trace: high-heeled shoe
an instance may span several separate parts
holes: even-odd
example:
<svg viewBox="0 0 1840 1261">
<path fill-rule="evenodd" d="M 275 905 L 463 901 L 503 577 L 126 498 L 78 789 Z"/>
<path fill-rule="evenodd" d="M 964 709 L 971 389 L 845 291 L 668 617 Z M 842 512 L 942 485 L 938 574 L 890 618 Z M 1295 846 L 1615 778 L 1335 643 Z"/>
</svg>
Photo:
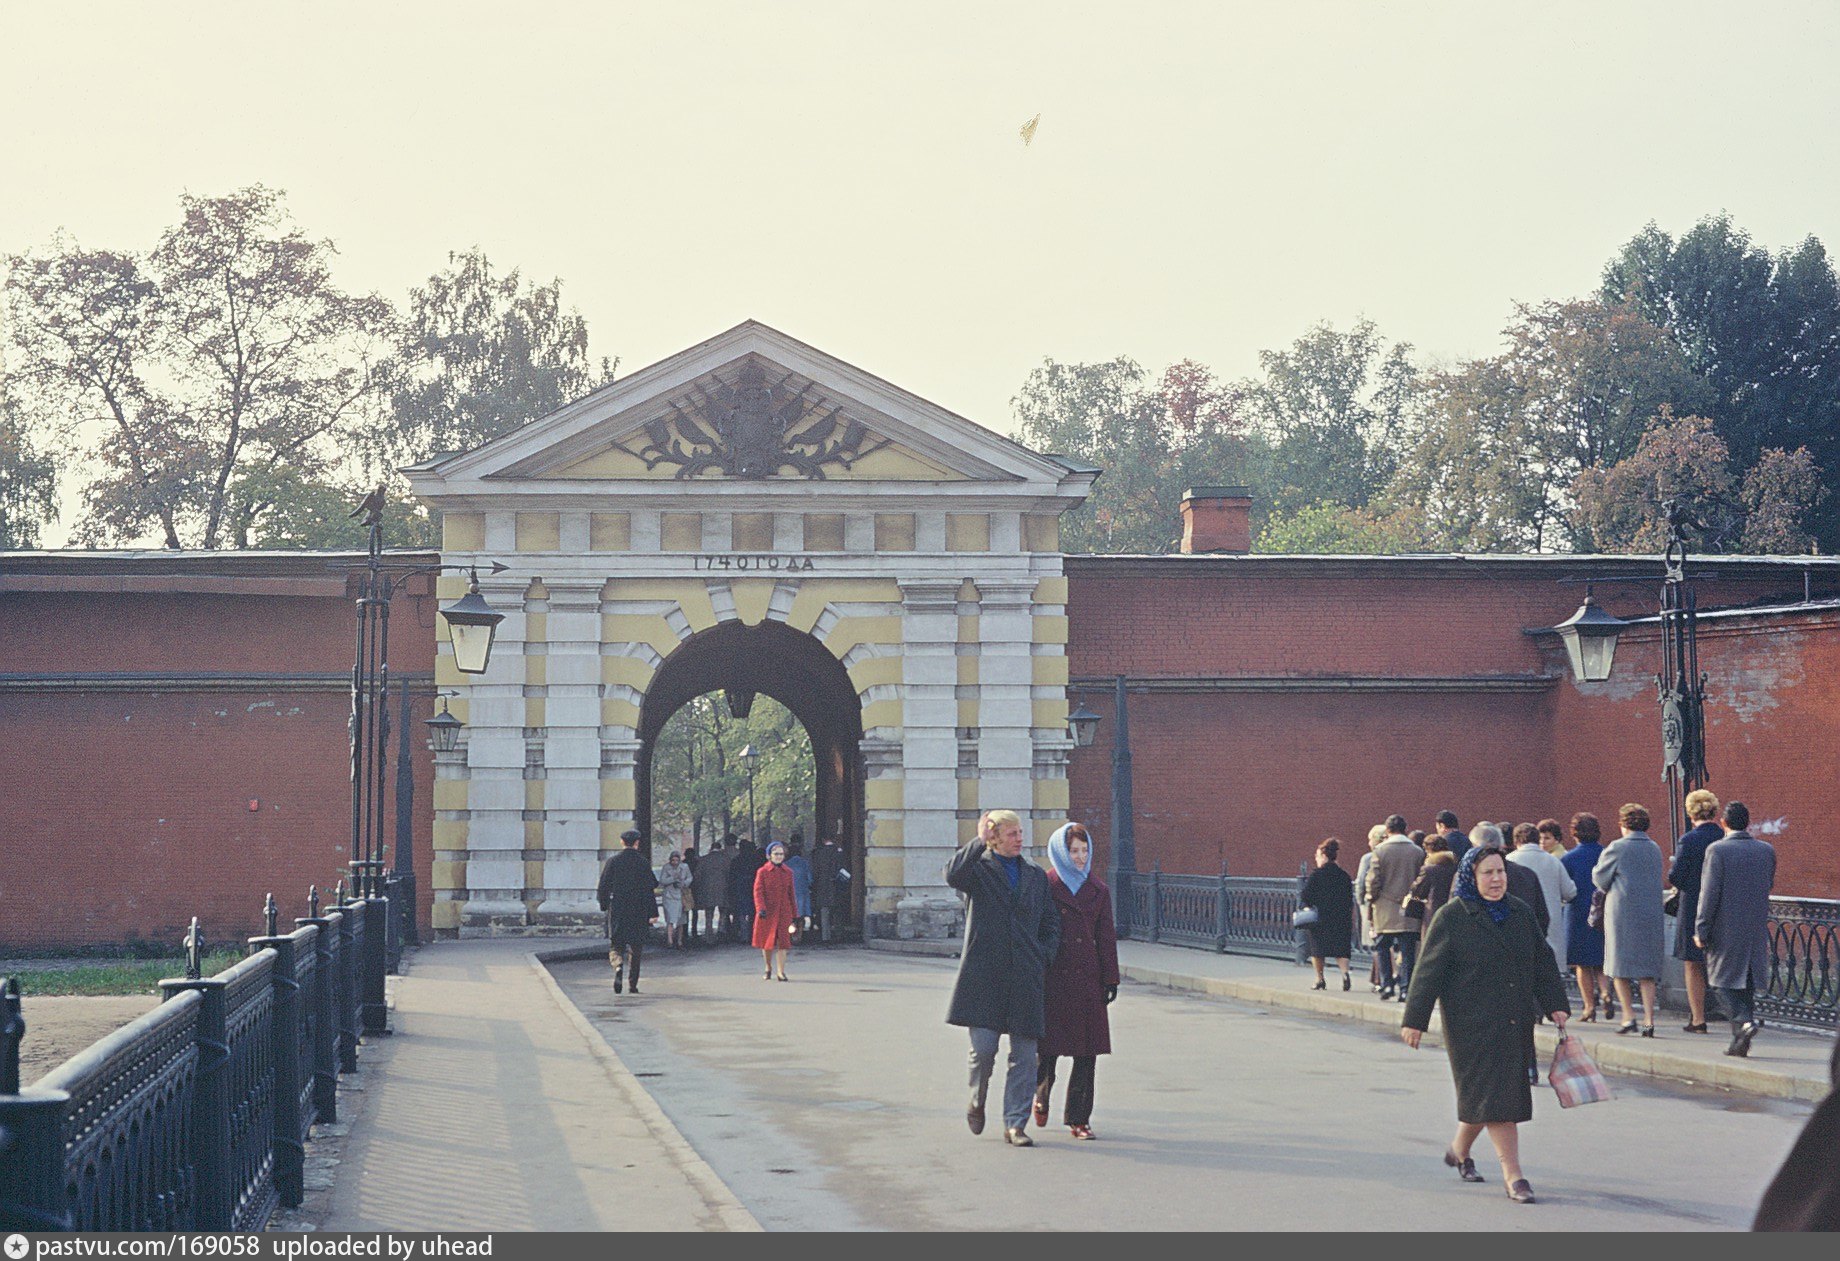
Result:
<svg viewBox="0 0 1840 1261">
<path fill-rule="evenodd" d="M 789 981 L 788 975 L 780 973 L 777 978 L 778 981 L 785 982 Z"/>
<path fill-rule="evenodd" d="M 1698 1024 L 1690 1023 L 1682 1026 L 1683 1032 L 1697 1034 L 1709 1034 L 1708 1023 L 1703 1022 Z"/>
<path fill-rule="evenodd" d="M 771 981 L 772 977 L 772 973 L 770 967 L 763 972 L 763 980 Z"/>
<path fill-rule="evenodd" d="M 1594 1023 L 1598 1021 L 1598 1013 L 1594 1010 L 1586 1013 L 1579 1018 L 1581 1023 Z"/>
<path fill-rule="evenodd" d="M 1348 992 L 1351 988 L 1351 976 L 1344 974 L 1342 978 L 1342 987 L 1343 992 Z"/>
<path fill-rule="evenodd" d="M 1326 990 L 1326 983 L 1324 979 L 1319 979 L 1314 982 L 1312 989 L 1315 990 Z"/>
<path fill-rule="evenodd" d="M 1631 1020 L 1626 1023 L 1622 1024 L 1617 1030 L 1618 1035 L 1627 1035 L 1635 1032 L 1638 1028 L 1638 1022 Z"/>
<path fill-rule="evenodd" d="M 1656 1027 L 1652 1024 L 1648 1024 L 1643 1027 L 1641 1031 L 1641 1036 L 1645 1038 L 1654 1038 L 1656 1035 Z"/>
</svg>

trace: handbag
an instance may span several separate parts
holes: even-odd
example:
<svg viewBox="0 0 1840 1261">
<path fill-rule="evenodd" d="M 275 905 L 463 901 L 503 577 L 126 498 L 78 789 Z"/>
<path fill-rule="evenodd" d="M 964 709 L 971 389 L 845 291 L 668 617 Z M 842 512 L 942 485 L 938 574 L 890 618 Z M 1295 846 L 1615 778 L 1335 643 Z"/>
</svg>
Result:
<svg viewBox="0 0 1840 1261">
<path fill-rule="evenodd" d="M 1293 928 L 1304 928 L 1316 924 L 1320 918 L 1318 910 L 1314 907 L 1306 906 L 1295 912 L 1292 917 Z"/>
<path fill-rule="evenodd" d="M 1593 891 L 1591 904 L 1587 914 L 1587 925 L 1594 930 L 1603 927 L 1606 896 L 1604 891 L 1600 889 Z"/>
<path fill-rule="evenodd" d="M 1416 894 L 1408 894 L 1402 903 L 1402 912 L 1405 917 L 1415 920 L 1424 920 L 1428 908 L 1428 900 Z"/>
<path fill-rule="evenodd" d="M 1663 905 L 1664 914 L 1673 917 L 1678 917 L 1681 899 L 1681 889 L 1671 887 L 1665 895 Z"/>
<path fill-rule="evenodd" d="M 1570 1108 L 1586 1104 L 1612 1100 L 1614 1096 L 1607 1081 L 1579 1038 L 1564 1033 L 1558 1042 L 1548 1072 L 1548 1080 L 1562 1108 Z"/>
</svg>

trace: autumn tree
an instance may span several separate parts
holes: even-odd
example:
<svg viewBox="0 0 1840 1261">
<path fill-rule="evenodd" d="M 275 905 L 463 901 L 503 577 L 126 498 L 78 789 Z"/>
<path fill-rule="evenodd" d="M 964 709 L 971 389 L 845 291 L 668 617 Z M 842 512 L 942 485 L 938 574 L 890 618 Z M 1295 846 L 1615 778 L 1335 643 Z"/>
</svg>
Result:
<svg viewBox="0 0 1840 1261">
<path fill-rule="evenodd" d="M 29 549 L 39 547 L 41 526 L 57 517 L 56 468 L 52 458 L 38 447 L 19 420 L 5 378 L 0 375 L 0 550 Z"/>
<path fill-rule="evenodd" d="M 740 752 L 751 744 L 759 754 L 753 773 L 757 839 L 801 829 L 810 840 L 815 824 L 815 762 L 805 728 L 785 706 L 767 696 L 756 696 L 746 720 L 731 717 L 722 693 L 708 693 L 692 699 L 668 720 L 655 743 L 652 761 L 652 815 L 656 840 L 673 833 L 706 849 L 709 841 L 727 831 L 747 831 L 749 772 Z"/>
<path fill-rule="evenodd" d="M 1310 555 L 1349 554 L 1397 554 L 1428 550 L 1417 514 L 1409 509 L 1352 508 L 1334 503 L 1319 503 L 1295 510 L 1270 514 L 1253 545 L 1256 552 Z"/>
<path fill-rule="evenodd" d="M 253 186 L 219 197 L 182 196 L 181 217 L 147 254 L 85 249 L 62 237 L 47 250 L 10 257 L 5 297 L 18 400 L 28 429 L 87 452 L 89 467 L 76 539 L 90 544 L 120 544 L 151 536 L 168 548 L 248 547 L 282 485 L 325 479 L 378 450 L 378 407 L 392 335 L 392 312 L 383 298 L 346 294 L 332 280 L 333 246 L 307 237 L 291 222 L 279 191 Z"/>
</svg>

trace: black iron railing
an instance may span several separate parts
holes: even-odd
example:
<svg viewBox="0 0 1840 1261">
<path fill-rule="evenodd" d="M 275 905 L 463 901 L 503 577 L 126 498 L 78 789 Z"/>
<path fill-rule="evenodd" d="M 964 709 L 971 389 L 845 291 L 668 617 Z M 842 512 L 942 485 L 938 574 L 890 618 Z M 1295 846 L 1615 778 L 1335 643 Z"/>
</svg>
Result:
<svg viewBox="0 0 1840 1261">
<path fill-rule="evenodd" d="M 0 988 L 0 1230 L 260 1230 L 278 1206 L 296 1207 L 303 1201 L 305 1146 L 315 1124 L 336 1119 L 336 1073 L 355 1071 L 361 1034 L 366 950 L 382 953 L 388 933 L 366 934 L 365 921 L 375 916 L 375 901 L 342 899 L 321 915 L 317 892 L 294 932 L 280 935 L 272 896 L 265 910 L 266 934 L 250 940 L 251 955 L 212 978 L 197 975 L 203 948 L 195 920 L 188 942 L 188 976 L 162 982 L 163 1004 L 90 1046 L 24 1090 L 18 1081 L 18 1049 L 27 1025 L 16 982 Z"/>
<path fill-rule="evenodd" d="M 1770 922 L 1771 970 L 1769 989 L 1758 997 L 1757 1007 L 1764 1016 L 1788 1024 L 1804 1025 L 1831 1030 L 1840 1029 L 1840 901 L 1772 897 Z"/>
</svg>

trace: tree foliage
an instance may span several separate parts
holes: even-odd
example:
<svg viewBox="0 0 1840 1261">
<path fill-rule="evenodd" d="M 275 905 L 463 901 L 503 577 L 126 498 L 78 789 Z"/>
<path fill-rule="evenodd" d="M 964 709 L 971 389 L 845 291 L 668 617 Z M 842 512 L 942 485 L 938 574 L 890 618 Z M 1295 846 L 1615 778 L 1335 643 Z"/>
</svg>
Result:
<svg viewBox="0 0 1840 1261">
<path fill-rule="evenodd" d="M 788 708 L 768 697 L 757 696 L 746 720 L 732 718 L 721 692 L 696 696 L 667 721 L 655 745 L 652 764 L 652 815 L 655 849 L 662 840 L 675 847 L 693 839 L 705 851 L 712 840 L 730 831 L 746 835 L 749 820 L 748 769 L 741 753 L 750 743 L 759 754 L 753 773 L 756 840 L 762 841 L 797 830 L 814 840 L 816 769 L 808 733 Z"/>
<path fill-rule="evenodd" d="M 1318 503 L 1294 511 L 1270 514 L 1253 547 L 1257 552 L 1311 555 L 1346 554 L 1393 554 L 1425 551 L 1426 546 L 1417 515 L 1409 509 L 1352 508 L 1332 503 Z"/>
<path fill-rule="evenodd" d="M 40 546 L 40 530 L 45 523 L 57 519 L 56 466 L 51 457 L 34 443 L 32 436 L 18 418 L 4 377 L 0 377 L 0 550 L 29 549 Z"/>
<path fill-rule="evenodd" d="M 166 548 L 248 546 L 285 472 L 316 479 L 376 449 L 379 395 L 392 332 L 392 310 L 380 297 L 348 295 L 332 282 L 332 244 L 307 238 L 290 220 L 279 192 L 255 185 L 221 197 L 181 197 L 181 217 L 147 254 L 84 249 L 65 237 L 45 251 L 12 256 L 5 291 L 22 405 L 30 425 L 85 447 L 91 466 L 77 540 L 97 544 L 127 542 L 152 533 Z"/>
</svg>

